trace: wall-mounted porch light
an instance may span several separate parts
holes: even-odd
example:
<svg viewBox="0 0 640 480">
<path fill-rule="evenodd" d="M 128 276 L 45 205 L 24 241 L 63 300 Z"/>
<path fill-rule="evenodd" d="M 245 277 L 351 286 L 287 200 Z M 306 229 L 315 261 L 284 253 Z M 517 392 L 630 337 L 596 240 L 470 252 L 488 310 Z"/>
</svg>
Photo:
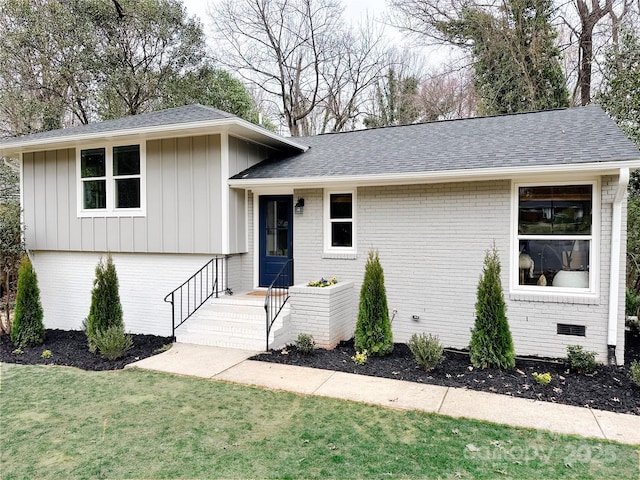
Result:
<svg viewBox="0 0 640 480">
<path fill-rule="evenodd" d="M 304 198 L 299 198 L 297 202 L 294 207 L 294 210 L 295 214 L 302 214 L 304 210 L 304 205 L 305 203 Z"/>
</svg>

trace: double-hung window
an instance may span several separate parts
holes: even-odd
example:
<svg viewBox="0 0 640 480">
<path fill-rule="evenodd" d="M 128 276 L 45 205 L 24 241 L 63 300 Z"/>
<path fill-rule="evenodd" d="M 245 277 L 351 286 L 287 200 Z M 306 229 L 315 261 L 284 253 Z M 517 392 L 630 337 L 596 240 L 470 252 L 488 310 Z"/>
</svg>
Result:
<svg viewBox="0 0 640 480">
<path fill-rule="evenodd" d="M 325 191 L 325 251 L 335 253 L 355 253 L 356 249 L 355 234 L 355 191 L 341 191 L 337 192 Z"/>
<path fill-rule="evenodd" d="M 79 214 L 83 216 L 104 215 L 143 215 L 144 193 L 144 152 L 140 144 L 121 145 L 83 149 L 79 150 Z"/>
<path fill-rule="evenodd" d="M 517 238 L 518 256 L 513 266 L 517 267 L 516 284 L 518 289 L 552 293 L 562 290 L 578 293 L 590 293 L 594 291 L 594 283 L 593 272 L 595 248 L 594 223 L 597 184 L 593 182 L 573 184 L 566 183 L 558 184 L 516 185 L 515 192 L 517 204 Z"/>
</svg>

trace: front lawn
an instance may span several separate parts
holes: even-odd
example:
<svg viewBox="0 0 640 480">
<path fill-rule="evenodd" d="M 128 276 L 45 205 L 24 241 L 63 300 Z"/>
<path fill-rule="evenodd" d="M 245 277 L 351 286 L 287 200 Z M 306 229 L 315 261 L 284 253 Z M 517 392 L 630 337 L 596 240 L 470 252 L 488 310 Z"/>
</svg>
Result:
<svg viewBox="0 0 640 480">
<path fill-rule="evenodd" d="M 415 412 L 405 412 L 339 401 L 135 370 L 92 372 L 57 366 L 25 366 L 0 364 L 0 471 L 3 479 L 42 478 L 560 478 L 635 478 L 638 474 L 638 452 L 634 447 Z"/>
</svg>

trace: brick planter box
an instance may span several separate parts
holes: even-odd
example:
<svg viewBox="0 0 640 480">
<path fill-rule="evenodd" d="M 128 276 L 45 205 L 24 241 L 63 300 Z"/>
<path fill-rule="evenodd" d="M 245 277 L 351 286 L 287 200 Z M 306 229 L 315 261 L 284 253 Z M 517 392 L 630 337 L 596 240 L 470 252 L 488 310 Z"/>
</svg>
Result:
<svg viewBox="0 0 640 480">
<path fill-rule="evenodd" d="M 340 341 L 349 339 L 353 336 L 356 322 L 354 288 L 353 282 L 345 282 L 326 287 L 310 287 L 306 285 L 297 285 L 290 287 L 289 292 L 290 297 L 291 327 L 295 339 L 301 333 L 312 335 L 318 347 L 330 349 L 335 347 Z"/>
</svg>

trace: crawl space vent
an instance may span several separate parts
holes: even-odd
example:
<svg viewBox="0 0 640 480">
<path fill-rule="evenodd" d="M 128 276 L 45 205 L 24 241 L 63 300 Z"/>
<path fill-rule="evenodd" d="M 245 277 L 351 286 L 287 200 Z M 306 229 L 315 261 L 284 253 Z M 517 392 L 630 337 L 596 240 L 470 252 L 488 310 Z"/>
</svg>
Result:
<svg viewBox="0 0 640 480">
<path fill-rule="evenodd" d="M 584 325 L 574 325 L 557 323 L 557 334 L 566 335 L 581 336 L 585 336 L 586 328 Z"/>
</svg>

